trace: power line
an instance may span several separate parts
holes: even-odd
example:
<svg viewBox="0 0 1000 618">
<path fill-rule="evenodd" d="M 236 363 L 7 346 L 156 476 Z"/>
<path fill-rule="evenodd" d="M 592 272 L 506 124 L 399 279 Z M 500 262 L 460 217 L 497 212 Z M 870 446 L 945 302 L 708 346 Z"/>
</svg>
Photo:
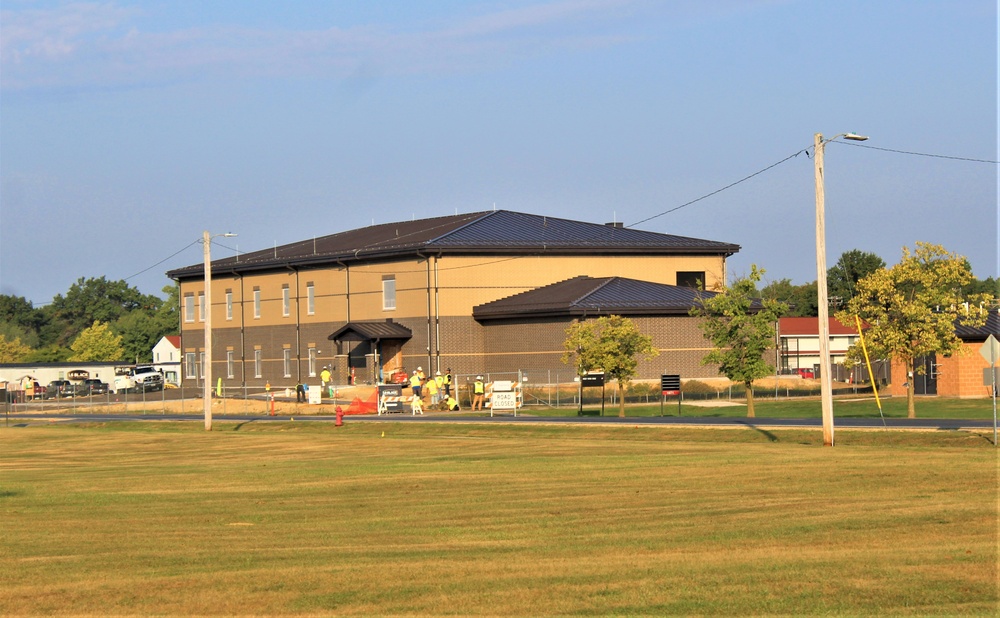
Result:
<svg viewBox="0 0 1000 618">
<path fill-rule="evenodd" d="M 893 153 L 944 159 L 972 162 L 995 164 L 1000 164 L 1000 161 L 963 157 L 924 153 L 900 150 L 874 146 L 853 142 L 835 141 L 834 143 L 861 148 L 871 149 Z"/>
<path fill-rule="evenodd" d="M 127 281 L 145 273 L 160 265 L 178 255 L 192 246 L 203 241 L 199 238 L 175 253 L 143 270 L 125 278 L 124 281 Z"/>
<path fill-rule="evenodd" d="M 688 202 L 655 215 L 631 224 L 625 227 L 634 227 L 638 225 L 678 210 L 698 202 L 735 186 L 753 178 L 803 153 L 808 153 L 808 149 L 802 149 L 783 159 L 737 181 Z"/>
</svg>

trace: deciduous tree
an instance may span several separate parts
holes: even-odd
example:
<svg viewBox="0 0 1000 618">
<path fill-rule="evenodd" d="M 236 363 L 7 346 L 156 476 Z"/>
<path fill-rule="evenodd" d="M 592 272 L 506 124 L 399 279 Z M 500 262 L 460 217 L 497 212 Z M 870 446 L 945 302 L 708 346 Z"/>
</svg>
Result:
<svg viewBox="0 0 1000 618">
<path fill-rule="evenodd" d="M 836 318 L 843 324 L 854 324 L 854 316 L 859 316 L 868 326 L 865 337 L 870 354 L 882 357 L 891 357 L 902 363 L 906 368 L 908 417 L 915 418 L 914 386 L 913 373 L 922 371 L 922 367 L 915 369 L 915 360 L 930 354 L 950 354 L 963 352 L 962 343 L 955 331 L 956 323 L 979 327 L 985 322 L 986 314 L 979 310 L 979 303 L 989 300 L 990 295 L 985 293 L 963 294 L 962 288 L 974 280 L 968 261 L 964 257 L 947 251 L 940 245 L 917 242 L 914 250 L 904 247 L 901 261 L 890 269 L 882 268 L 858 281 L 855 295 L 844 310 L 837 313 Z M 970 311 L 963 305 L 967 300 L 970 304 Z"/>
<path fill-rule="evenodd" d="M 9 340 L 2 334 L 0 334 L 0 363 L 18 363 L 23 362 L 32 351 L 30 347 L 24 344 L 18 339 Z"/>
<path fill-rule="evenodd" d="M 706 337 L 715 348 L 702 359 L 702 364 L 718 364 L 720 373 L 733 381 L 744 385 L 747 393 L 748 417 L 755 417 L 753 390 L 753 382 L 758 379 L 773 374 L 775 368 L 765 360 L 764 355 L 766 351 L 775 347 L 775 323 L 787 310 L 787 305 L 777 300 L 757 298 L 756 287 L 765 271 L 752 264 L 750 275 L 736 280 L 729 286 L 714 296 L 702 298 L 699 306 L 692 309 L 691 314 L 703 318 L 700 325 Z"/>
<path fill-rule="evenodd" d="M 854 295 L 858 281 L 878 270 L 886 267 L 884 260 L 876 254 L 854 249 L 842 254 L 835 265 L 828 270 L 828 295 L 831 302 L 838 306 L 846 305 Z"/>
<path fill-rule="evenodd" d="M 121 336 L 113 334 L 107 324 L 95 321 L 91 327 L 82 331 L 71 346 L 73 353 L 69 360 L 82 362 L 95 361 L 114 361 L 123 359 L 124 351 L 121 344 L 122 340 Z"/>
<path fill-rule="evenodd" d="M 574 323 L 567 330 L 567 338 L 564 343 L 565 351 L 562 358 L 564 363 L 574 363 L 580 376 L 595 370 L 602 370 L 606 377 L 617 381 L 619 394 L 619 416 L 624 417 L 624 395 L 629 382 L 636 376 L 639 359 L 656 357 L 659 352 L 653 346 L 651 337 L 642 334 L 632 320 L 621 316 L 612 315 L 598 318 L 598 320 Z"/>
</svg>

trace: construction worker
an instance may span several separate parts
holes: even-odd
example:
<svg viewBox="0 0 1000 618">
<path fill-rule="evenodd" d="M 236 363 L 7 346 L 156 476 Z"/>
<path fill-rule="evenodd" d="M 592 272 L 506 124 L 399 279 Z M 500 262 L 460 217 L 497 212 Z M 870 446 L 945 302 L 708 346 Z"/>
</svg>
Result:
<svg viewBox="0 0 1000 618">
<path fill-rule="evenodd" d="M 331 374 L 328 366 L 324 366 L 320 376 L 322 382 L 321 393 L 321 397 L 326 395 L 331 379 Z"/>
<path fill-rule="evenodd" d="M 413 395 L 411 401 L 411 405 L 412 415 L 420 414 L 423 415 L 422 400 L 419 395 Z"/>
<path fill-rule="evenodd" d="M 482 410 L 485 397 L 485 385 L 482 376 L 477 376 L 473 388 L 474 397 L 472 406 L 472 410 Z"/>
<path fill-rule="evenodd" d="M 445 396 L 450 397 L 452 393 L 451 391 L 452 379 L 452 369 L 448 368 L 444 377 L 443 383 Z"/>
<path fill-rule="evenodd" d="M 434 380 L 437 385 L 439 393 L 444 393 L 444 378 L 439 370 L 435 374 Z"/>
<path fill-rule="evenodd" d="M 421 390 L 421 379 L 419 375 L 417 370 L 415 370 L 410 378 L 410 385 L 414 396 L 420 398 L 422 395 Z"/>
<path fill-rule="evenodd" d="M 423 388 L 426 388 L 427 393 L 430 397 L 430 404 L 435 405 L 439 403 L 439 393 L 437 383 L 435 379 L 429 379 L 424 381 Z"/>
<path fill-rule="evenodd" d="M 460 407 L 458 401 L 453 397 L 449 395 L 447 398 L 447 406 L 450 411 L 459 411 Z"/>
</svg>

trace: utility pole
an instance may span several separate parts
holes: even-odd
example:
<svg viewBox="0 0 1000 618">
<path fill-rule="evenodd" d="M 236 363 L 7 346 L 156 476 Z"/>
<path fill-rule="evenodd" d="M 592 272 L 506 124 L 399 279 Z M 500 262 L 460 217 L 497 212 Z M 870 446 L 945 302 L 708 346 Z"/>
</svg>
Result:
<svg viewBox="0 0 1000 618">
<path fill-rule="evenodd" d="M 203 398 L 205 431 L 212 431 L 212 403 L 211 399 L 212 393 L 212 331 L 211 320 L 212 316 L 211 303 L 211 258 L 210 254 L 211 236 L 207 229 L 203 234 L 204 272 L 204 309 L 205 314 L 204 321 L 204 349 L 205 359 L 203 363 Z"/>
<path fill-rule="evenodd" d="M 822 411 L 823 439 L 825 446 L 834 446 L 834 427 L 832 389 L 831 362 L 829 343 L 829 315 L 827 281 L 825 222 L 824 156 L 825 144 L 841 137 L 856 141 L 865 141 L 867 137 L 851 133 L 841 134 L 825 141 L 821 133 L 815 133 L 814 139 L 816 226 L 817 297 L 818 301 L 818 329 L 820 360 L 821 403 Z"/>
</svg>

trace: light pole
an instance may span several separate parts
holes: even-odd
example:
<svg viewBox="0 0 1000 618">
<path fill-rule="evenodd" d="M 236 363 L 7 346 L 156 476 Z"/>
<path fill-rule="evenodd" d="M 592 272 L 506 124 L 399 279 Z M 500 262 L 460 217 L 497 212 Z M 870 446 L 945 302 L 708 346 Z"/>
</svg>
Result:
<svg viewBox="0 0 1000 618">
<path fill-rule="evenodd" d="M 834 433 L 831 364 L 829 344 L 829 327 L 825 227 L 824 156 L 825 144 L 840 138 L 857 141 L 866 141 L 868 137 L 850 133 L 841 134 L 824 141 L 822 134 L 816 133 L 814 138 L 815 185 L 816 205 L 816 243 L 818 318 L 822 420 L 824 446 L 834 446 Z"/>
<path fill-rule="evenodd" d="M 203 363 L 203 396 L 205 431 L 212 431 L 212 412 L 211 408 L 212 402 L 212 331 L 211 320 L 212 316 L 211 295 L 211 264 L 210 247 L 213 236 L 206 230 L 203 234 L 204 272 L 204 341 L 204 349 L 205 359 Z M 227 233 L 215 236 L 233 237 L 237 234 Z"/>
</svg>

